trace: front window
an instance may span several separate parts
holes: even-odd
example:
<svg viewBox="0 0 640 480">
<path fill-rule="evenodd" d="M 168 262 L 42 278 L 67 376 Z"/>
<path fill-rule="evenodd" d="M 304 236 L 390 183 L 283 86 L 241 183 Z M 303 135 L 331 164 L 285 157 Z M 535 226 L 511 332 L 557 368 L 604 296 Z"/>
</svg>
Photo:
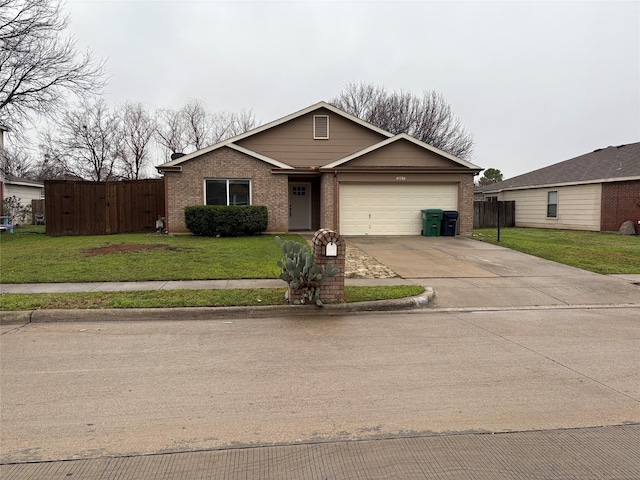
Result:
<svg viewBox="0 0 640 480">
<path fill-rule="evenodd" d="M 548 191 L 547 214 L 547 218 L 557 218 L 557 191 Z"/>
<path fill-rule="evenodd" d="M 250 205 L 250 180 L 226 179 L 207 179 L 205 182 L 205 205 Z"/>
</svg>

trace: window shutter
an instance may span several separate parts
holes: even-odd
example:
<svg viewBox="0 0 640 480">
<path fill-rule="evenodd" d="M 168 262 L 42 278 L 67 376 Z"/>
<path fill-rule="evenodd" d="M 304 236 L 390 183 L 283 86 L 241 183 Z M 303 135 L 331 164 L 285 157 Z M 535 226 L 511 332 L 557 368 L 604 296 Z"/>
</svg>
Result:
<svg viewBox="0 0 640 480">
<path fill-rule="evenodd" d="M 326 115 L 317 115 L 313 117 L 314 121 L 314 139 L 329 139 L 329 117 Z"/>
</svg>

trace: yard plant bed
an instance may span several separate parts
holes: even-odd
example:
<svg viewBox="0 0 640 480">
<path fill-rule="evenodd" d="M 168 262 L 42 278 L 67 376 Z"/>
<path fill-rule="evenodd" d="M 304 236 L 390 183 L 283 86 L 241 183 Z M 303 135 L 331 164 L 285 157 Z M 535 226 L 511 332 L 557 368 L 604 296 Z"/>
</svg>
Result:
<svg viewBox="0 0 640 480">
<path fill-rule="evenodd" d="M 640 236 L 619 235 L 615 233 L 527 228 L 502 228 L 500 234 L 500 243 L 497 242 L 497 231 L 494 227 L 489 229 L 475 229 L 472 238 L 485 242 L 498 245 L 542 258 L 601 274 L 640 274 Z"/>
</svg>

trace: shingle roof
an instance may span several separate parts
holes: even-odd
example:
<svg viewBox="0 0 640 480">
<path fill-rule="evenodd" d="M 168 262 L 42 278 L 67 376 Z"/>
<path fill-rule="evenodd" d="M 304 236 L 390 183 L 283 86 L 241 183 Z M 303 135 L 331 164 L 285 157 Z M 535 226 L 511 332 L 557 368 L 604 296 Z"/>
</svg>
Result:
<svg viewBox="0 0 640 480">
<path fill-rule="evenodd" d="M 4 178 L 4 183 L 22 185 L 37 187 L 44 188 L 44 183 L 36 181 L 26 178 L 13 176 L 11 175 L 6 175 Z"/>
<path fill-rule="evenodd" d="M 513 189 L 574 184 L 593 183 L 640 179 L 640 142 L 617 146 L 611 146 L 546 167 L 490 185 L 484 186 L 480 190 L 484 192 L 492 192 Z"/>
</svg>

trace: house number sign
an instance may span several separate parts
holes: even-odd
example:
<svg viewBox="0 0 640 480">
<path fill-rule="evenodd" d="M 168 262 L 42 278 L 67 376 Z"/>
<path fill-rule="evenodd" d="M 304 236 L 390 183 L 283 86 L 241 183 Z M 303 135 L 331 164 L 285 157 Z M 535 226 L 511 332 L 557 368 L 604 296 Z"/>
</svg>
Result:
<svg viewBox="0 0 640 480">
<path fill-rule="evenodd" d="M 333 242 L 329 242 L 326 246 L 326 256 L 329 257 L 336 257 L 337 255 L 337 244 Z"/>
<path fill-rule="evenodd" d="M 398 181 L 405 181 L 406 179 L 406 177 L 404 176 L 397 176 L 396 179 Z"/>
</svg>

